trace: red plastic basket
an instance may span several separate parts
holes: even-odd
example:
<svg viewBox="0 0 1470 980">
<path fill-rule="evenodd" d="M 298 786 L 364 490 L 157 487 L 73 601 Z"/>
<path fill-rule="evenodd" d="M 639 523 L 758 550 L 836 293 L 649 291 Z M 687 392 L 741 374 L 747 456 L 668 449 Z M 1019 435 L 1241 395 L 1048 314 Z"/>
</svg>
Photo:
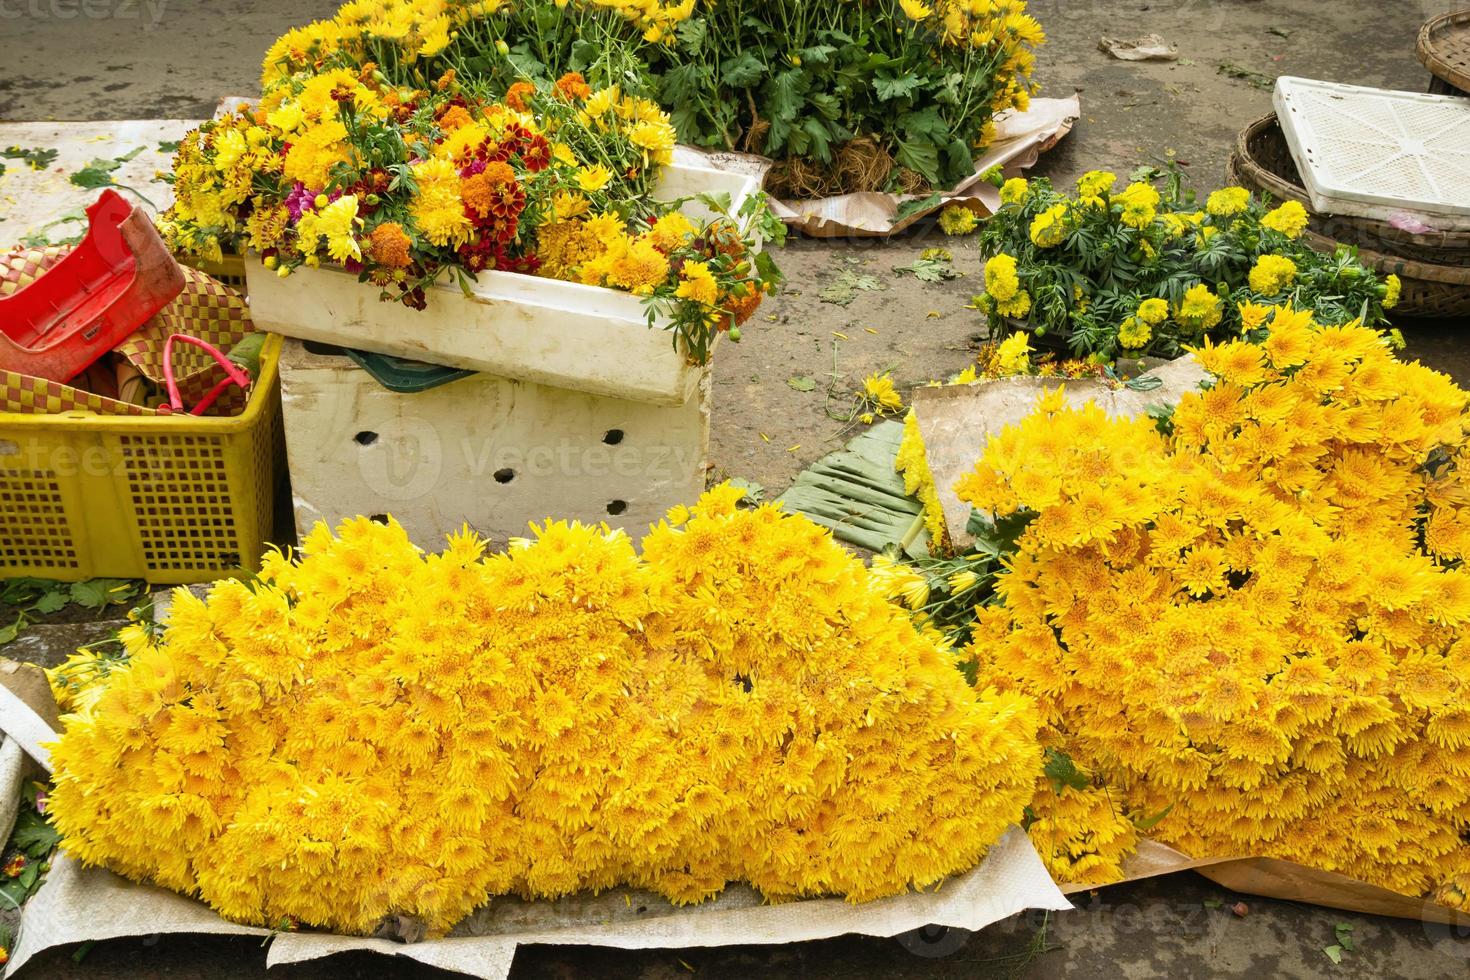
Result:
<svg viewBox="0 0 1470 980">
<path fill-rule="evenodd" d="M 63 383 L 71 380 L 169 304 L 182 291 L 185 278 L 146 214 L 113 190 L 106 190 L 88 210 L 89 230 L 85 239 L 43 276 L 9 297 L 0 298 L 0 368 Z"/>
</svg>

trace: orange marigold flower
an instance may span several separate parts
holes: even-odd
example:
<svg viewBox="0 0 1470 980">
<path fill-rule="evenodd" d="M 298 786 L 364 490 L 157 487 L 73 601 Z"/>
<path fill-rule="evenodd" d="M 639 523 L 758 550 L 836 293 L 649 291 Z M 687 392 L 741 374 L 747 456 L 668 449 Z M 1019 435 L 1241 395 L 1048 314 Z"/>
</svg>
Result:
<svg viewBox="0 0 1470 980">
<path fill-rule="evenodd" d="M 454 69 L 450 67 L 434 82 L 436 90 L 443 92 L 455 83 L 456 73 Z"/>
<path fill-rule="evenodd" d="M 369 235 L 368 253 L 372 260 L 382 266 L 397 269 L 408 267 L 412 262 L 409 252 L 411 240 L 401 225 L 395 222 L 389 222 L 376 226 Z"/>
<path fill-rule="evenodd" d="M 736 325 L 742 325 L 753 316 L 763 301 L 763 295 L 758 289 L 750 288 L 744 296 L 727 295 L 721 307 L 732 316 Z"/>
<path fill-rule="evenodd" d="M 464 107 L 456 104 L 448 107 L 439 118 L 439 125 L 447 133 L 473 122 L 473 117 Z"/>
<path fill-rule="evenodd" d="M 461 196 L 465 204 L 476 214 L 482 217 L 490 212 L 492 197 L 491 184 L 487 175 L 488 170 L 463 179 L 461 183 Z"/>
<path fill-rule="evenodd" d="M 555 87 L 557 94 L 570 101 L 580 101 L 585 99 L 593 93 L 581 72 L 567 72 L 556 82 Z"/>
<path fill-rule="evenodd" d="M 499 184 L 514 183 L 516 179 L 515 171 L 510 165 L 502 161 L 493 161 L 486 165 L 483 174 L 488 182 L 492 184 Z"/>
<path fill-rule="evenodd" d="M 518 112 L 529 112 L 528 98 L 536 93 L 535 86 L 529 82 L 519 81 L 511 85 L 505 96 L 505 104 Z"/>
</svg>

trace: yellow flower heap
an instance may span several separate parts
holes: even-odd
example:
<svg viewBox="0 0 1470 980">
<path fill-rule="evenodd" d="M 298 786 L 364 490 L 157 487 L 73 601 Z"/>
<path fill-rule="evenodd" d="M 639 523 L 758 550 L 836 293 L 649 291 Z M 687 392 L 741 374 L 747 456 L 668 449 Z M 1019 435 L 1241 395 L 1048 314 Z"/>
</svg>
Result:
<svg viewBox="0 0 1470 980">
<path fill-rule="evenodd" d="M 53 755 L 57 785 L 50 804 L 67 849 L 82 860 L 202 898 L 230 919 L 267 926 L 289 915 L 309 925 L 364 934 L 390 913 L 419 917 L 443 931 L 495 894 L 551 897 L 623 883 L 650 888 L 679 903 L 707 899 L 733 880 L 747 880 L 771 897 L 841 894 L 858 901 L 927 885 L 974 864 L 1028 800 L 1038 761 L 1035 712 L 1024 697 L 967 688 L 948 650 L 875 591 L 862 565 L 807 520 L 769 508 L 737 512 L 738 491 L 723 487 L 651 530 L 641 559 L 622 533 L 557 523 L 489 558 L 473 536 L 454 537 L 443 555 L 423 556 L 396 526 L 357 520 L 309 535 L 299 559 L 268 559 L 257 586 L 222 582 L 204 602 L 180 593 L 161 641 L 130 635 L 131 658 L 89 708 L 70 718 Z"/>
<path fill-rule="evenodd" d="M 982 679 L 1039 700 L 1044 741 L 1095 774 L 1101 785 L 1080 791 L 1046 785 L 1032 811 L 1051 822 L 1031 832 L 1056 873 L 1089 882 L 1113 879 L 1132 838 L 1119 820 L 1158 821 L 1150 834 L 1195 856 L 1264 855 L 1348 875 L 1401 892 L 1461 904 L 1470 878 L 1470 644 L 1462 633 L 1470 612 L 1470 578 L 1460 564 L 1470 549 L 1470 495 L 1465 484 L 1467 395 L 1442 374 L 1394 359 L 1383 334 L 1353 325 L 1321 328 L 1306 313 L 1276 307 L 1263 345 L 1231 342 L 1196 352 L 1214 382 L 1179 402 L 1167 437 L 1148 419 L 1112 420 L 1094 406 L 1069 411 L 1053 393 L 1023 423 L 996 437 L 956 491 L 983 512 L 1031 517 L 997 589 L 1004 603 L 981 611 L 972 647 Z M 1098 793 L 1110 804 L 1094 817 Z"/>
</svg>

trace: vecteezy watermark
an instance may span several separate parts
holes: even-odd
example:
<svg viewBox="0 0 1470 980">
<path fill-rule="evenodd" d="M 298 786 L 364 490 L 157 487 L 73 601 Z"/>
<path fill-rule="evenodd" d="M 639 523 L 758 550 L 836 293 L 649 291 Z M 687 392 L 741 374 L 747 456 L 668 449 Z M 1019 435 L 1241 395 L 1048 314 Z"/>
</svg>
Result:
<svg viewBox="0 0 1470 980">
<path fill-rule="evenodd" d="M 0 20 L 28 19 L 33 20 L 53 20 L 132 21 L 140 23 L 146 31 L 160 24 L 169 0 L 0 0 Z"/>
</svg>

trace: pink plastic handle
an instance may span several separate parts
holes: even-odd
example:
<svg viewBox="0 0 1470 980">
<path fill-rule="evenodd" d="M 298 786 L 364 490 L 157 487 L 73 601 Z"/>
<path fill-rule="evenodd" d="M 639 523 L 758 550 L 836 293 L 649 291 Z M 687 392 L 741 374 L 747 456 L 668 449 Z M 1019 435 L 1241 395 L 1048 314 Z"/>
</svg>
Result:
<svg viewBox="0 0 1470 980">
<path fill-rule="evenodd" d="M 168 413 L 183 411 L 182 398 L 173 372 L 172 351 L 174 342 L 179 341 L 193 345 L 209 353 L 226 373 L 226 377 L 216 384 L 189 413 L 196 416 L 202 415 L 231 384 L 247 390 L 252 382 L 250 376 L 227 358 L 219 349 L 205 341 L 184 334 L 172 334 L 165 341 L 163 355 L 163 365 L 165 385 L 169 401 Z"/>
</svg>

